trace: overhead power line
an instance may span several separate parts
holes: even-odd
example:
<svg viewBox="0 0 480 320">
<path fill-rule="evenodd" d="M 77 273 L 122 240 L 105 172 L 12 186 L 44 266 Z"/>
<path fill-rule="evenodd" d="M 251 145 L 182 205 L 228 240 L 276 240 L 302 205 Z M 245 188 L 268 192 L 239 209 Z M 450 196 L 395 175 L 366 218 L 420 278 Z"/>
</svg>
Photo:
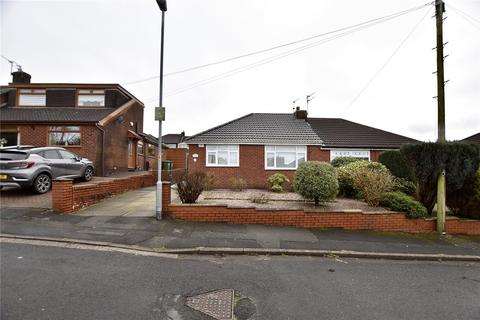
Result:
<svg viewBox="0 0 480 320">
<path fill-rule="evenodd" d="M 478 30 L 480 30 L 480 20 L 477 19 L 469 15 L 463 11 L 454 7 L 450 5 L 448 5 L 449 9 L 452 9 L 457 15 L 458 16 L 463 19 Z"/>
<path fill-rule="evenodd" d="M 195 88 L 201 86 L 208 84 L 212 82 L 220 80 L 224 78 L 232 76 L 238 73 L 243 72 L 276 60 L 289 56 L 298 52 L 306 50 L 348 35 L 353 33 L 383 22 L 393 19 L 395 17 L 390 17 L 388 18 L 384 18 L 384 20 L 378 21 L 373 22 L 368 25 L 363 25 L 336 35 L 293 49 L 261 60 L 232 70 L 230 70 L 209 78 L 192 83 L 182 88 L 174 90 L 167 94 L 167 97 L 173 96 Z"/>
<path fill-rule="evenodd" d="M 432 8 L 430 8 L 413 27 L 403 40 L 398 45 L 393 52 L 381 66 L 373 75 L 362 88 L 352 100 L 343 112 L 345 114 L 350 108 L 361 96 L 368 88 L 371 84 L 385 68 L 393 58 L 399 51 L 407 41 L 417 29 L 431 11 Z"/>
<path fill-rule="evenodd" d="M 221 64 L 256 55 L 279 49 L 329 35 L 370 24 L 387 19 L 394 18 L 422 9 L 433 4 L 433 2 L 425 4 L 401 11 L 392 14 L 369 20 L 337 29 L 312 36 L 294 41 L 277 45 L 275 46 L 228 58 L 205 64 L 195 66 L 164 74 L 164 77 L 172 76 L 216 65 Z M 159 78 L 159 75 L 149 77 L 125 83 L 123 84 L 126 85 L 134 84 L 153 80 Z"/>
</svg>

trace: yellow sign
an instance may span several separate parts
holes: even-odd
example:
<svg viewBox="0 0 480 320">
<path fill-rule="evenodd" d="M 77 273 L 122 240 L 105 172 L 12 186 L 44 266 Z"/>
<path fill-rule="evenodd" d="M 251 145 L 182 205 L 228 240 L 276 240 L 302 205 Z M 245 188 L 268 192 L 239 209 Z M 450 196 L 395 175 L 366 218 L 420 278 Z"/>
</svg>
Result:
<svg viewBox="0 0 480 320">
<path fill-rule="evenodd" d="M 4 180 L 7 179 L 7 175 L 0 175 L 0 180 Z"/>
</svg>

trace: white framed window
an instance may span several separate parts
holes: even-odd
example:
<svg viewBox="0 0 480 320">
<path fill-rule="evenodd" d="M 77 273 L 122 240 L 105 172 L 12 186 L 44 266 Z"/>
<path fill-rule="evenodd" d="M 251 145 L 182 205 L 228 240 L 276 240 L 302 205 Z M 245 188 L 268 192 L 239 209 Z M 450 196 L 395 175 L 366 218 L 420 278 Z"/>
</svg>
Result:
<svg viewBox="0 0 480 320">
<path fill-rule="evenodd" d="M 105 94 L 104 90 L 78 90 L 77 93 L 77 106 L 90 107 L 104 107 L 105 105 Z"/>
<path fill-rule="evenodd" d="M 270 170 L 276 169 L 279 170 L 296 170 L 299 164 L 304 163 L 307 159 L 307 150 L 306 146 L 265 146 L 265 169 Z"/>
<path fill-rule="evenodd" d="M 18 101 L 18 105 L 21 106 L 32 106 L 45 107 L 46 105 L 46 90 L 44 89 L 20 89 L 19 92 Z"/>
<path fill-rule="evenodd" d="M 209 167 L 217 166 L 218 167 L 239 167 L 239 145 L 206 145 L 206 166 Z"/>
<path fill-rule="evenodd" d="M 331 161 L 338 157 L 348 157 L 359 158 L 363 159 L 370 160 L 370 151 L 368 150 L 362 150 L 342 149 L 333 149 L 331 150 L 330 151 L 330 161 Z"/>
</svg>

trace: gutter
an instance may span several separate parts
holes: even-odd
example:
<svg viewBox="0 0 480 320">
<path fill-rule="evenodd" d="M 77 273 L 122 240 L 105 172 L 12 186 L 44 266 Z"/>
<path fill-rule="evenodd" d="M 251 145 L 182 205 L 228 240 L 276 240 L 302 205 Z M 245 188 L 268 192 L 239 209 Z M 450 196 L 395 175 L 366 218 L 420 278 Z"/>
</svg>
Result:
<svg viewBox="0 0 480 320">
<path fill-rule="evenodd" d="M 105 156 L 104 158 L 105 152 L 105 131 L 103 127 L 97 123 L 96 122 L 96 126 L 102 133 L 102 149 L 101 162 L 101 166 L 102 176 L 105 176 L 105 163 L 104 165 Z"/>
</svg>

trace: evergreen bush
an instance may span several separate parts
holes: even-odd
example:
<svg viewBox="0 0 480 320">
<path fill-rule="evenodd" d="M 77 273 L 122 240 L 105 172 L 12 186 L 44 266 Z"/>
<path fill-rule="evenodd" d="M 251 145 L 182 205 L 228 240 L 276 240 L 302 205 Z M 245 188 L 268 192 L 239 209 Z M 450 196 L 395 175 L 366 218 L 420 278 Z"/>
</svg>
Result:
<svg viewBox="0 0 480 320">
<path fill-rule="evenodd" d="M 316 161 L 308 161 L 299 165 L 295 175 L 294 186 L 295 191 L 301 195 L 306 199 L 313 200 L 317 206 L 320 202 L 324 202 L 334 200 L 338 191 L 338 182 L 335 168 L 328 163 Z"/>
</svg>

